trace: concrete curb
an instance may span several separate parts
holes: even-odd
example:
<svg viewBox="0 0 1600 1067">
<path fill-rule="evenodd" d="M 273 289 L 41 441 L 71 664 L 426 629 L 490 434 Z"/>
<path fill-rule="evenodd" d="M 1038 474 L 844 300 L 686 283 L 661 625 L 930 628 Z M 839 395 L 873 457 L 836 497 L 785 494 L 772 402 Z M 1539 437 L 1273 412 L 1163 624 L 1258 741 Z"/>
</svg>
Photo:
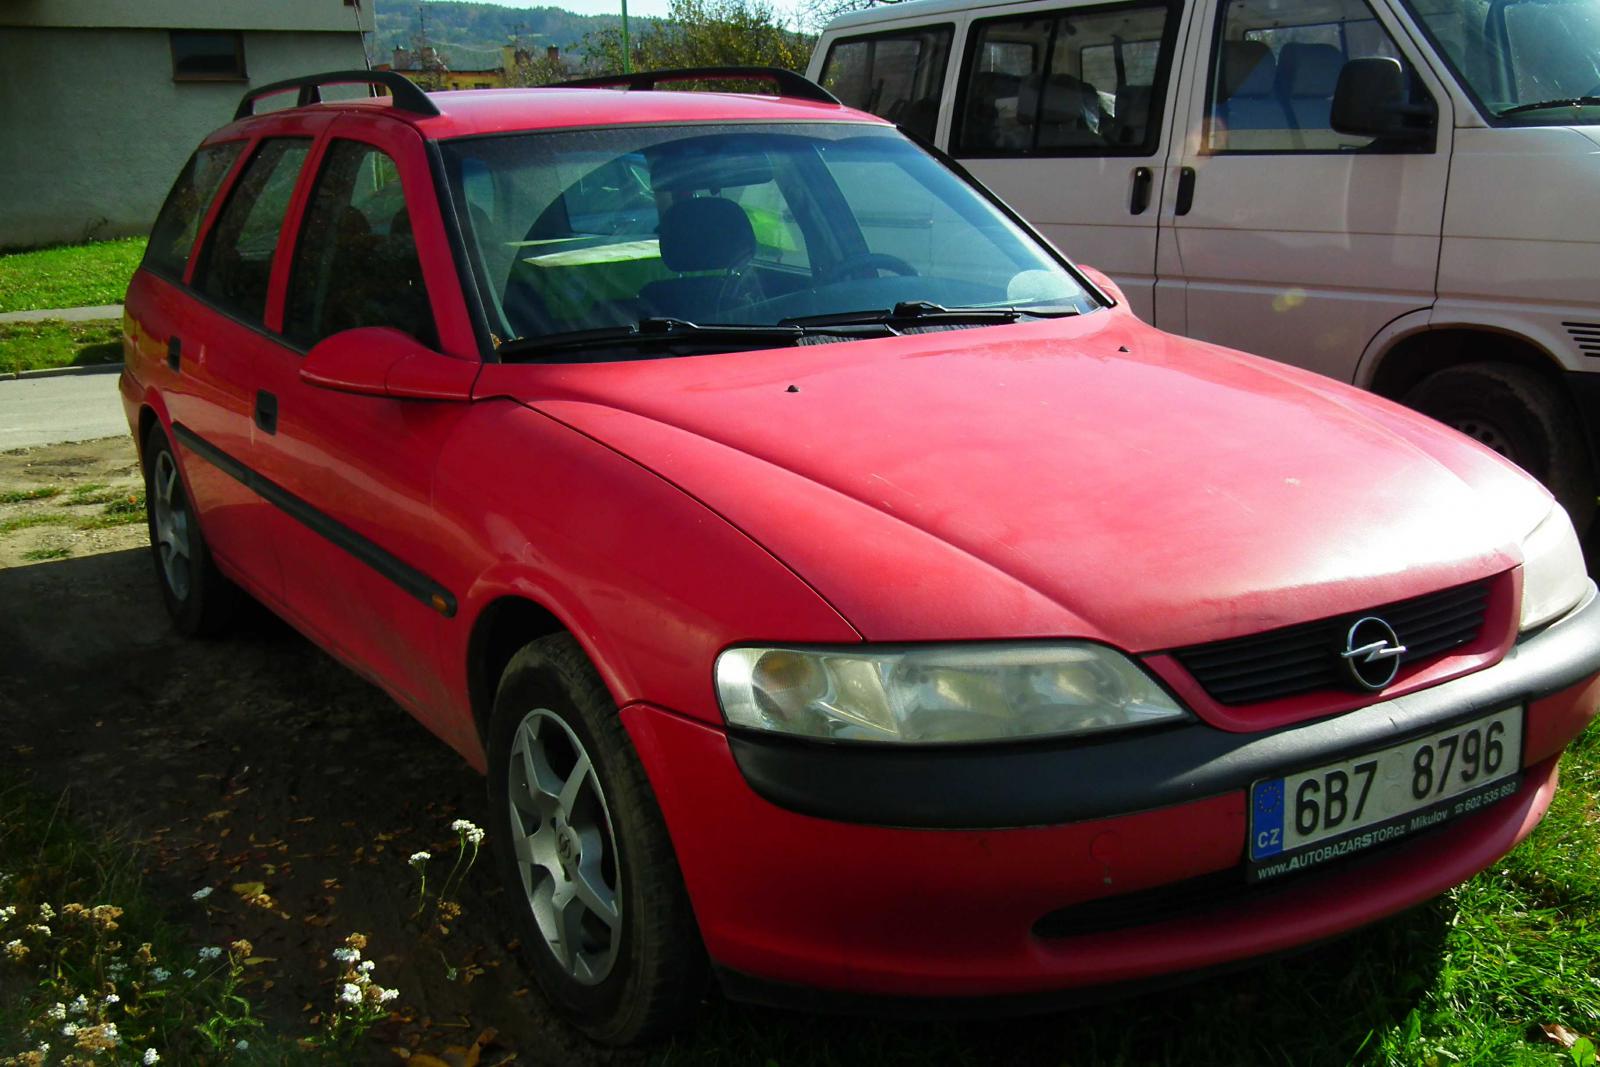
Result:
<svg viewBox="0 0 1600 1067">
<path fill-rule="evenodd" d="M 22 380 L 51 377 L 119 373 L 124 369 L 124 363 L 107 364 L 38 369 L 16 372 L 0 375 L 0 380 Z"/>
<path fill-rule="evenodd" d="M 53 320 L 69 322 L 80 322 L 121 319 L 123 315 L 123 304 L 114 304 L 71 308 L 43 309 L 0 313 L 0 324 L 4 324 Z"/>
</svg>

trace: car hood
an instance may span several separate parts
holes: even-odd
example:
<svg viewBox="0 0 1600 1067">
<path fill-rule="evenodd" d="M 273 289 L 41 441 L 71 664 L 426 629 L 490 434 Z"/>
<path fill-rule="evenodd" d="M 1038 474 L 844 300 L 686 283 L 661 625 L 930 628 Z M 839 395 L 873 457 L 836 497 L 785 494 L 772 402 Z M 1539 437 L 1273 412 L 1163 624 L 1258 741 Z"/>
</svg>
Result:
<svg viewBox="0 0 1600 1067">
<path fill-rule="evenodd" d="M 607 444 L 704 501 L 806 579 L 869 640 L 1048 636 L 1092 637 L 1135 652 L 1182 646 L 1381 604 L 1502 571 L 1520 562 L 1516 544 L 1549 509 L 1543 487 L 1472 441 L 1395 405 L 1304 371 L 1164 334 L 1117 310 L 1074 319 L 748 353 L 594 365 L 489 367 L 481 381 Z"/>
</svg>

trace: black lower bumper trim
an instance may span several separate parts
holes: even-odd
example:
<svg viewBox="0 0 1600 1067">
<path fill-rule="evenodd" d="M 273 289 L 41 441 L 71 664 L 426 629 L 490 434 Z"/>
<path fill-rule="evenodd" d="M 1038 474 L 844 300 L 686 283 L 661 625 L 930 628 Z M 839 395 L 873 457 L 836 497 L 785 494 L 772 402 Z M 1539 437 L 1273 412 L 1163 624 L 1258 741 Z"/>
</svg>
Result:
<svg viewBox="0 0 1600 1067">
<path fill-rule="evenodd" d="M 744 777 L 759 795 L 784 808 L 834 821 L 929 829 L 974 829 L 1056 824 L 1110 817 L 1196 800 L 1244 788 L 1257 778 L 1295 771 L 1393 745 L 1493 710 L 1556 693 L 1600 672 L 1600 603 L 1592 584 L 1584 602 L 1561 620 L 1520 641 L 1500 663 L 1467 676 L 1331 718 L 1251 734 L 1229 733 L 1199 722 L 1098 740 L 979 746 L 911 747 L 801 741 L 748 730 L 729 732 L 730 749 Z"/>
</svg>

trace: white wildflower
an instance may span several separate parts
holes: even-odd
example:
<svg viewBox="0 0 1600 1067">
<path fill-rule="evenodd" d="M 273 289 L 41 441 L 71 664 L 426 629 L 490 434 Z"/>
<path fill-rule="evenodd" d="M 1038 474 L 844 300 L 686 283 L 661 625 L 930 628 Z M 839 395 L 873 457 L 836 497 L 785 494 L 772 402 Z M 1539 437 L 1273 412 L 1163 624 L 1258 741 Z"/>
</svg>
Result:
<svg viewBox="0 0 1600 1067">
<path fill-rule="evenodd" d="M 333 950 L 332 955 L 335 960 L 344 963 L 352 963 L 360 959 L 360 952 L 356 949 L 347 947 L 344 947 Z"/>
<path fill-rule="evenodd" d="M 418 851 L 411 855 L 408 862 L 413 866 L 420 866 L 426 864 L 427 861 L 431 859 L 431 854 L 426 851 Z"/>
<path fill-rule="evenodd" d="M 47 1010 L 46 1017 L 53 1021 L 63 1021 L 66 1016 L 66 1006 L 61 1002 L 56 1002 L 52 1007 Z"/>
<path fill-rule="evenodd" d="M 235 1048 L 240 1051 L 248 1050 L 250 1046 L 248 1040 L 240 1037 L 235 1044 Z"/>
<path fill-rule="evenodd" d="M 103 1002 L 106 1007 L 120 1002 L 120 996 L 113 992 L 114 993 L 107 994 Z"/>
<path fill-rule="evenodd" d="M 114 1046 L 120 1045 L 121 1041 L 120 1035 L 114 1022 L 107 1022 L 102 1025 L 102 1036 Z"/>
<path fill-rule="evenodd" d="M 33 924 L 25 927 L 25 932 L 36 934 L 47 938 L 53 935 L 49 926 L 42 924 Z"/>
<path fill-rule="evenodd" d="M 222 952 L 221 948 L 217 946 L 208 946 L 201 948 L 198 952 L 198 957 L 202 962 L 216 959 L 221 956 Z"/>
<path fill-rule="evenodd" d="M 120 977 L 127 971 L 127 964 L 120 962 L 113 962 L 107 968 L 108 974 L 114 977 Z"/>
<path fill-rule="evenodd" d="M 348 1004 L 358 1004 L 361 1000 L 361 990 L 355 983 L 345 983 L 342 988 L 338 998 L 340 1002 Z"/>
<path fill-rule="evenodd" d="M 71 1037 L 75 1036 L 79 1029 L 78 1024 L 71 1022 L 67 1022 L 61 1027 L 60 1032 L 62 1036 Z"/>
<path fill-rule="evenodd" d="M 387 1003 L 397 998 L 399 994 L 399 989 L 389 988 L 379 990 L 379 999 L 380 1003 Z"/>
<path fill-rule="evenodd" d="M 484 837 L 484 831 L 469 820 L 457 819 L 451 823 L 450 828 L 463 836 L 466 841 L 475 845 L 480 843 Z"/>
<path fill-rule="evenodd" d="M 186 968 L 181 972 L 183 977 L 193 979 L 196 975 L 196 971 L 192 968 Z"/>
<path fill-rule="evenodd" d="M 150 1067 L 160 1061 L 160 1055 L 154 1047 L 146 1049 L 143 1055 L 142 1062 L 146 1067 Z"/>
<path fill-rule="evenodd" d="M 151 974 L 155 981 L 159 983 L 167 981 L 171 976 L 171 972 L 164 968 L 158 966 L 152 969 Z"/>
<path fill-rule="evenodd" d="M 369 973 L 375 968 L 375 962 L 369 959 L 370 960 L 363 960 L 359 966 L 360 972 Z"/>
<path fill-rule="evenodd" d="M 15 916 L 16 911 L 16 907 L 13 905 L 0 908 L 0 924 L 7 922 Z M 419 855 L 426 855 L 419 852 Z"/>
<path fill-rule="evenodd" d="M 40 904 L 38 911 L 41 919 L 47 922 L 54 919 L 55 913 L 51 905 L 47 902 Z"/>
<path fill-rule="evenodd" d="M 195 891 L 192 895 L 192 899 L 196 901 L 202 901 L 211 895 L 214 890 L 208 886 Z"/>
<path fill-rule="evenodd" d="M 88 1008 L 88 1002 L 85 995 L 81 994 L 68 1005 L 68 1009 L 74 1014 L 83 1014 L 87 1012 Z"/>
</svg>

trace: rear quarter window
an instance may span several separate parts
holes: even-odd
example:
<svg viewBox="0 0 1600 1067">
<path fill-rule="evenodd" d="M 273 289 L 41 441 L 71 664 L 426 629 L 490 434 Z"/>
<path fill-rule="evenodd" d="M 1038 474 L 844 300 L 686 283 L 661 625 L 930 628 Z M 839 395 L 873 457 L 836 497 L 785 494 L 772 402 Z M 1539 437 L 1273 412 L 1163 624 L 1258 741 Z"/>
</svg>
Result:
<svg viewBox="0 0 1600 1067">
<path fill-rule="evenodd" d="M 144 267 L 177 280 L 181 279 L 191 254 L 199 226 L 222 182 L 243 149 L 244 141 L 234 141 L 200 148 L 191 156 L 175 182 L 155 221 L 143 262 Z"/>
</svg>

